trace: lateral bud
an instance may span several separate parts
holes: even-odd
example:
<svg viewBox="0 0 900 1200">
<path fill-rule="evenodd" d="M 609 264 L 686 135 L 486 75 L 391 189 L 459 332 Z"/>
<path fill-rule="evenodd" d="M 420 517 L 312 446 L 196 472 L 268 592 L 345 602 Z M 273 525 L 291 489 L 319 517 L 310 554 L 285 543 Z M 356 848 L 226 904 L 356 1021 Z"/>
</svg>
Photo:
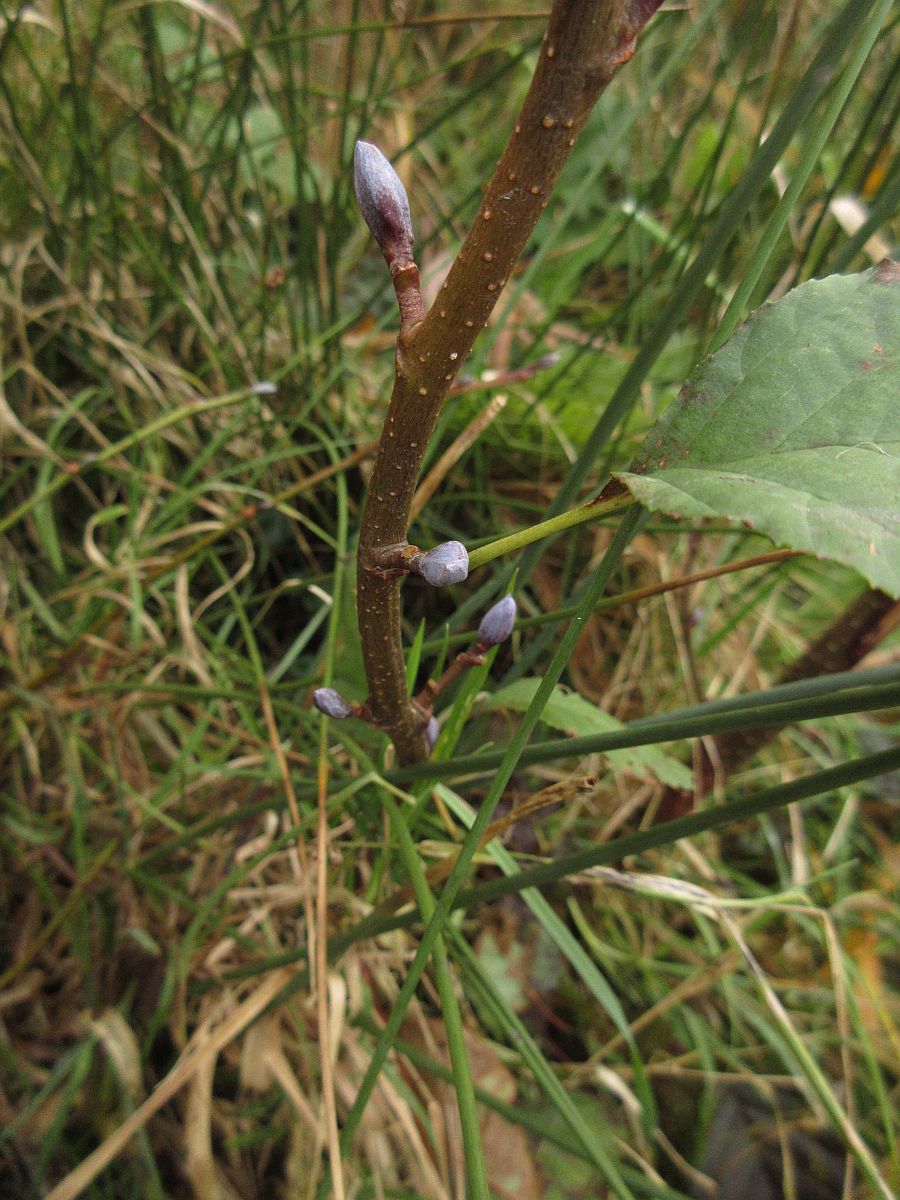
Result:
<svg viewBox="0 0 900 1200">
<path fill-rule="evenodd" d="M 433 751 L 440 734 L 440 726 L 436 718 L 433 715 L 429 720 L 425 730 L 425 737 L 426 743 L 430 751 Z"/>
<path fill-rule="evenodd" d="M 432 586 L 446 586 L 464 581 L 468 575 L 468 554 L 464 545 L 457 541 L 448 541 L 437 546 L 427 552 L 414 554 L 409 561 L 410 569 L 421 576 Z"/>
<path fill-rule="evenodd" d="M 313 703 L 316 708 L 325 715 L 336 720 L 343 720 L 355 714 L 355 709 L 338 691 L 329 687 L 320 687 L 313 692 Z"/>
<path fill-rule="evenodd" d="M 478 628 L 477 642 L 486 647 L 498 645 L 508 639 L 513 630 L 517 615 L 517 605 L 513 596 L 507 595 L 491 607 L 483 617 Z"/>
<path fill-rule="evenodd" d="M 404 186 L 388 159 L 375 145 L 357 140 L 354 153 L 355 191 L 362 215 L 392 270 L 412 263 L 413 234 L 408 199 Z"/>
</svg>

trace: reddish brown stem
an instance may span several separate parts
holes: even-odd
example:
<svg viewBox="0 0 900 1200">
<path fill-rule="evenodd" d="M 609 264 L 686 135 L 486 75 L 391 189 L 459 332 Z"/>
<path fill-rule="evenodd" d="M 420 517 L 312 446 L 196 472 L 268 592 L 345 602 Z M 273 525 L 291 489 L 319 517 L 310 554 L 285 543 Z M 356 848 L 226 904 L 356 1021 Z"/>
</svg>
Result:
<svg viewBox="0 0 900 1200">
<path fill-rule="evenodd" d="M 420 320 L 413 297 L 399 293 L 402 321 L 397 347 L 395 384 L 370 483 L 362 523 L 358 560 L 358 616 L 369 690 L 368 705 L 377 723 L 389 733 L 402 764 L 420 761 L 428 754 L 424 736 L 427 713 L 408 696 L 401 638 L 400 580 L 379 574 L 378 565 L 382 548 L 405 543 L 410 509 L 423 458 L 443 401 L 515 266 L 595 102 L 620 65 L 631 57 L 637 34 L 655 10 L 660 0 L 555 0 L 535 74 L 513 132 L 473 224 L 431 310 Z M 399 273 L 392 263 L 395 282 Z"/>
<path fill-rule="evenodd" d="M 461 652 L 446 669 L 438 680 L 429 679 L 415 700 L 422 710 L 430 714 L 433 709 L 434 702 L 458 679 L 467 671 L 473 667 L 484 663 L 487 647 L 476 641 L 471 649 Z"/>
</svg>

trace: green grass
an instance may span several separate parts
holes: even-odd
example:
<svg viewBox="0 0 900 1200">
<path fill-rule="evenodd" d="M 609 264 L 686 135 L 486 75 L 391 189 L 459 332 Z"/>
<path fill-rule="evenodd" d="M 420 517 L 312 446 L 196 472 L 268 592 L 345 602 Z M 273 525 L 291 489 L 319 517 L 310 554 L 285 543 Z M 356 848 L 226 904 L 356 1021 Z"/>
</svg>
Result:
<svg viewBox="0 0 900 1200">
<path fill-rule="evenodd" d="M 900 1189 L 897 1130 L 895 774 L 896 636 L 876 643 L 859 676 L 799 683 L 768 696 L 783 669 L 860 592 L 861 580 L 836 565 L 794 558 L 633 601 L 626 594 L 767 551 L 766 542 L 738 528 L 648 519 L 586 524 L 488 560 L 457 589 L 405 588 L 408 633 L 425 679 L 514 577 L 522 620 L 513 641 L 450 697 L 435 763 L 400 773 L 371 728 L 322 722 L 307 697 L 323 681 L 365 698 L 353 609 L 353 546 L 371 453 L 390 385 L 395 317 L 390 285 L 354 206 L 350 161 L 358 135 L 389 151 L 408 187 L 426 288 L 445 273 L 526 91 L 543 26 L 537 5 L 411 10 L 404 26 L 387 4 L 115 5 L 10 6 L 0 22 L 0 723 L 3 957 L 0 961 L 0 1196 L 43 1197 L 137 1113 L 134 1131 L 79 1193 L 101 1197 L 461 1195 L 531 1197 L 708 1195 L 705 1181 L 772 1181 L 773 1196 L 870 1198 Z M 898 241 L 898 28 L 889 6 L 717 2 L 662 13 L 591 119 L 523 261 L 466 370 L 482 382 L 447 402 L 426 471 L 493 397 L 490 379 L 555 351 L 559 363 L 503 390 L 510 398 L 418 516 L 410 537 L 424 545 L 452 537 L 476 547 L 570 508 L 625 464 L 695 363 L 755 306 L 810 277 L 860 269 Z M 653 824 L 664 785 L 603 752 L 658 742 L 690 769 L 700 736 L 776 719 L 787 728 L 682 825 Z M 625 730 L 576 744 L 542 722 L 544 697 L 556 680 L 624 722 Z M 306 956 L 324 922 L 331 955 L 328 1016 L 341 1168 L 329 1158 L 320 1025 Z M 525 719 L 479 705 L 478 692 L 529 675 L 545 681 Z M 229 1012 L 236 1022 L 164 1105 L 152 1106 L 154 1090 Z M 545 803 L 498 842 L 477 846 L 490 817 L 550 787 Z M 860 205 L 861 234 L 839 224 L 839 197 Z M 427 870 L 463 848 L 448 884 L 432 884 Z M 324 852 L 328 893 L 316 926 L 314 874 Z M 412 883 L 415 905 L 395 914 L 389 899 Z M 317 795 L 330 837 L 317 834 Z"/>
</svg>

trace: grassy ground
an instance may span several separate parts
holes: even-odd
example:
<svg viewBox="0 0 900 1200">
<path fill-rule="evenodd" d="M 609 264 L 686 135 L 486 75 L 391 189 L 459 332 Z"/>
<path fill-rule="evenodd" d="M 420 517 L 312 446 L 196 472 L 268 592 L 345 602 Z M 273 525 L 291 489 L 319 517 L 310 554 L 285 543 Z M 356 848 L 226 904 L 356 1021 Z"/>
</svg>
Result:
<svg viewBox="0 0 900 1200">
<path fill-rule="evenodd" d="M 98 1171 L 62 1184 L 55 1197 L 462 1197 L 465 1155 L 480 1138 L 492 1193 L 499 1197 L 872 1197 L 899 1190 L 896 780 L 857 783 L 689 840 L 663 842 L 542 889 L 469 905 L 446 930 L 447 969 L 426 972 L 339 1172 L 327 1165 L 416 946 L 421 922 L 365 938 L 363 920 L 456 847 L 487 786 L 484 776 L 390 785 L 380 737 L 352 723 L 324 729 L 308 695 L 327 675 L 353 699 L 365 696 L 353 615 L 352 542 L 390 380 L 395 317 L 390 289 L 352 200 L 351 146 L 362 135 L 391 152 L 408 187 L 426 288 L 438 288 L 525 94 L 543 24 L 537 5 L 393 6 L 349 0 L 114 5 L 60 0 L 0 14 L 0 405 L 0 753 L 3 955 L 0 965 L 0 1196 L 44 1197 L 100 1145 Z M 897 244 L 899 40 L 887 21 L 852 79 L 853 55 L 879 22 L 821 0 L 802 5 L 715 0 L 665 11 L 597 109 L 517 274 L 445 411 L 428 466 L 434 491 L 410 536 L 424 546 L 453 536 L 472 546 L 539 519 L 563 485 L 579 494 L 624 462 L 706 348 L 740 281 L 759 273 L 743 311 L 809 277 L 864 267 Z M 588 620 L 563 677 L 566 688 L 621 722 L 764 688 L 863 588 L 844 568 L 794 558 L 604 608 Z M 502 812 L 536 795 L 533 811 L 479 858 L 477 880 L 572 853 L 651 826 L 668 786 L 689 785 L 698 743 L 679 741 L 660 750 L 551 759 L 515 772 Z M 542 675 L 561 638 L 558 619 L 611 542 L 612 527 L 585 526 L 519 561 L 520 630 L 492 665 L 490 689 Z M 887 745 L 896 727 L 884 713 L 796 723 L 723 786 L 732 799 L 757 794 Z M 607 596 L 660 585 L 771 549 L 742 530 L 655 519 L 629 544 Z M 406 589 L 410 644 L 424 630 L 421 677 L 507 581 L 511 560 L 498 559 L 455 590 Z M 800 96 L 826 34 L 837 42 L 821 97 L 729 225 L 727 201 L 758 168 L 757 147 Z M 460 1122 L 447 1060 L 448 984 L 458 999 L 466 1059 L 481 1103 Z M 474 699 L 473 716 L 448 754 L 508 745 L 518 714 Z M 577 456 L 611 396 L 623 417 L 588 463 Z M 324 933 L 343 954 L 313 987 L 305 969 Z M 820 153 L 805 157 L 841 83 L 853 84 Z M 896 637 L 873 641 L 866 667 L 896 662 Z M 709 264 L 693 291 L 679 290 L 687 264 L 705 251 Z M 502 377 L 553 352 L 559 359 L 523 383 Z M 646 364 L 633 395 L 621 389 L 634 361 Z M 317 867 L 327 872 L 327 903 L 314 901 Z M 456 440 L 478 419 L 480 435 L 466 448 Z M 778 197 L 797 186 L 783 227 Z M 543 722 L 538 740 L 564 736 Z"/>
</svg>

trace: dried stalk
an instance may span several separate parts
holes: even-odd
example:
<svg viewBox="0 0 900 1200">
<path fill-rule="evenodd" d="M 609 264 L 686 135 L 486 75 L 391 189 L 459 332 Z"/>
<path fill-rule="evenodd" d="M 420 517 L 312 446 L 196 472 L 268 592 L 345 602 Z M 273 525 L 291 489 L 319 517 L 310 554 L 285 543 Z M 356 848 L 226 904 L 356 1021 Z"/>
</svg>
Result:
<svg viewBox="0 0 900 1200">
<path fill-rule="evenodd" d="M 369 692 L 366 709 L 370 718 L 390 735 L 401 765 L 420 761 L 428 754 L 424 731 L 430 714 L 408 696 L 401 636 L 400 586 L 410 510 L 424 454 L 443 402 L 520 257 L 594 103 L 619 67 L 633 56 L 636 37 L 662 0 L 555 0 L 535 74 L 513 132 L 473 224 L 432 308 L 424 314 L 410 241 L 401 254 L 385 251 L 401 310 L 394 388 L 366 499 L 358 553 L 358 617 Z"/>
</svg>

